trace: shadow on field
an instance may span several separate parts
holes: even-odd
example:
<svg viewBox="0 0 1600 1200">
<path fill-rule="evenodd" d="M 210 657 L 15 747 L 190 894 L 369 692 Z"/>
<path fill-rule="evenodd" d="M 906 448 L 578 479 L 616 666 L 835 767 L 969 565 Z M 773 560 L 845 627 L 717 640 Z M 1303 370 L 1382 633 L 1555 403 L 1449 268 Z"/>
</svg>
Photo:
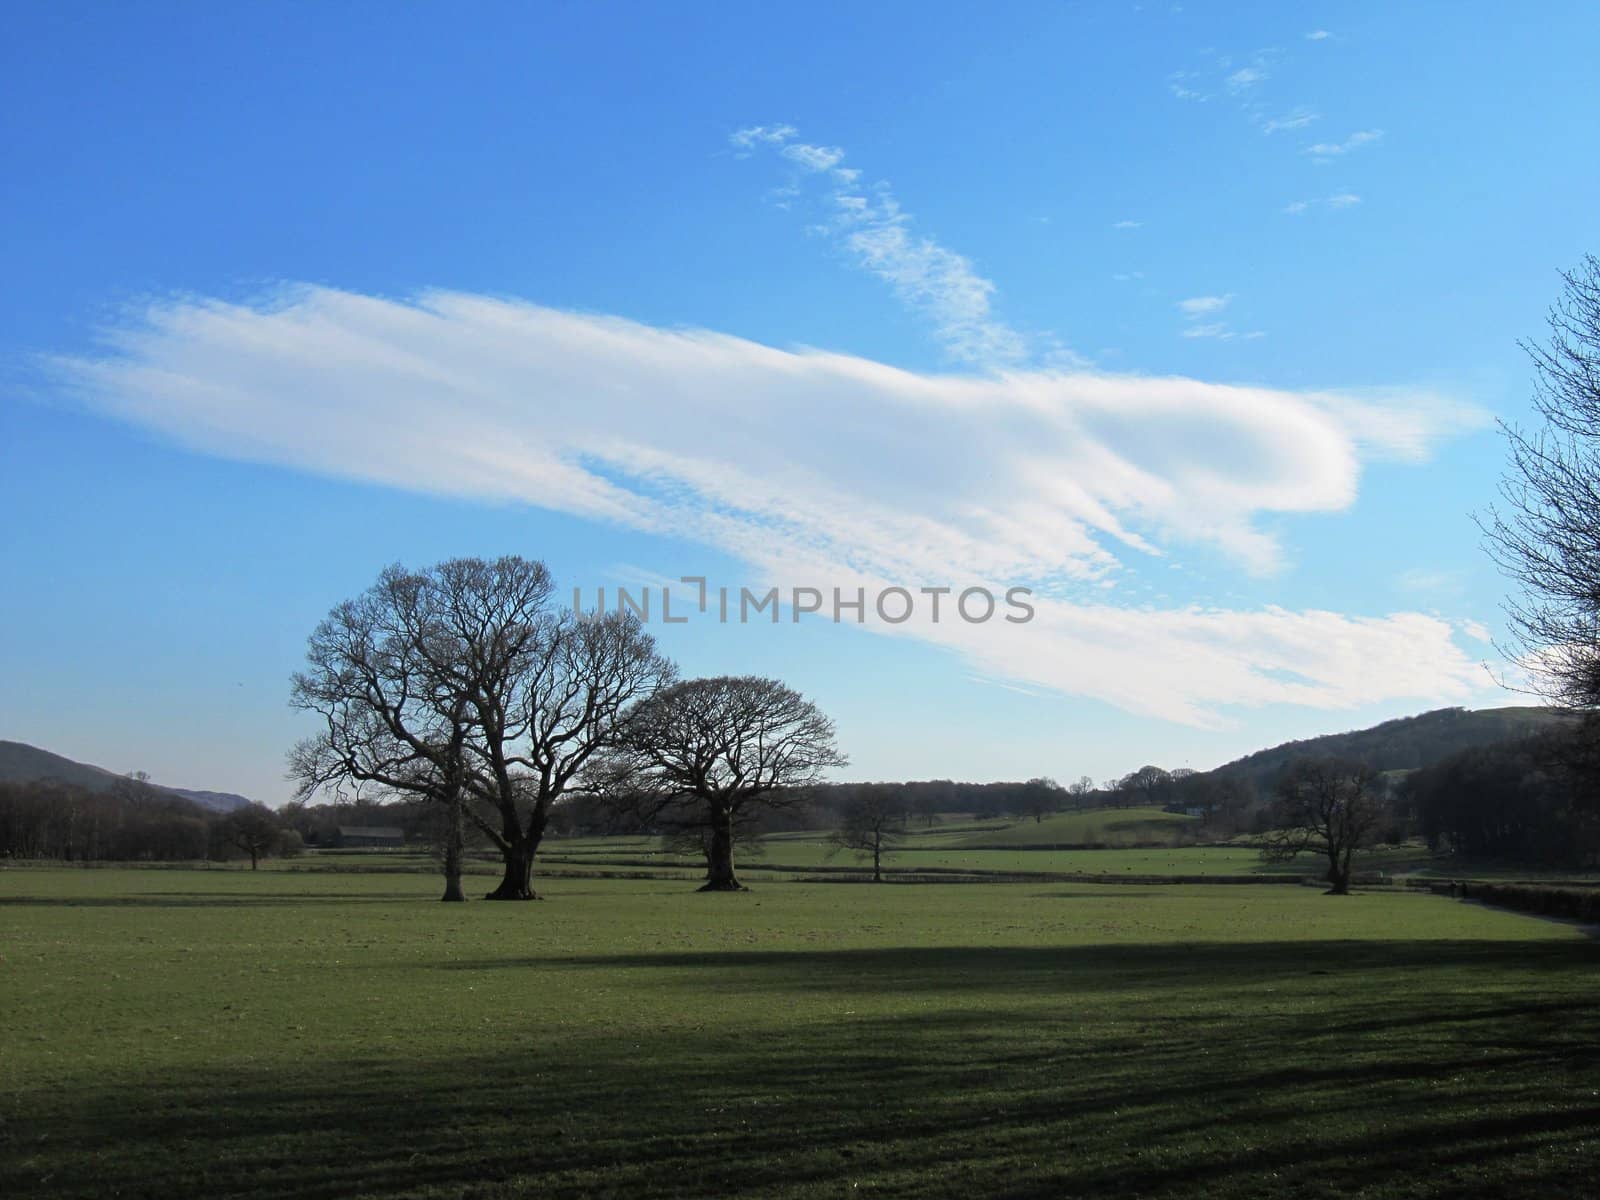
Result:
<svg viewBox="0 0 1600 1200">
<path fill-rule="evenodd" d="M 1472 940 L 1139 943 L 1052 947 L 908 947 L 794 951 L 730 950 L 453 960 L 431 964 L 432 969 L 450 971 L 522 970 L 531 973 L 615 968 L 660 971 L 686 983 L 698 976 L 721 993 L 784 993 L 830 991 L 948 992 L 1004 990 L 1008 993 L 1079 991 L 1145 991 L 1204 985 L 1217 990 L 1245 989 L 1288 978 L 1325 976 L 1321 990 L 1354 989 L 1378 972 L 1391 976 L 1433 976 L 1441 970 L 1496 966 L 1505 959 L 1508 942 Z M 1573 948 L 1564 942 L 1516 943 L 1519 966 L 1526 971 L 1565 971 L 1571 967 Z"/>
<path fill-rule="evenodd" d="M 1593 1000 L 1594 945 L 1578 941 L 1354 943 L 643 954 L 465 964 L 527 971 L 526 1006 L 488 1016 L 476 1053 L 449 1054 L 416 1040 L 385 1058 L 334 1055 L 101 1080 L 93 1090 L 6 1090 L 0 1178 L 11 1196 L 286 1196 L 658 1197 L 804 1196 L 856 1191 L 903 1197 L 980 1196 L 1590 1196 L 1600 1156 L 1600 1007 Z M 541 972 L 595 967 L 656 972 L 619 1029 L 564 1031 L 540 1005 Z M 813 994 L 781 1005 L 781 992 Z"/>
<path fill-rule="evenodd" d="M 69 896 L 0 896 L 0 907 L 135 908 L 204 908 L 302 906 L 308 903 L 323 903 L 333 905 L 376 903 L 403 903 L 416 904 L 426 898 L 416 892 L 350 894 L 333 892 L 276 892 L 268 894 L 216 891 L 151 892 L 101 897 Z"/>
</svg>

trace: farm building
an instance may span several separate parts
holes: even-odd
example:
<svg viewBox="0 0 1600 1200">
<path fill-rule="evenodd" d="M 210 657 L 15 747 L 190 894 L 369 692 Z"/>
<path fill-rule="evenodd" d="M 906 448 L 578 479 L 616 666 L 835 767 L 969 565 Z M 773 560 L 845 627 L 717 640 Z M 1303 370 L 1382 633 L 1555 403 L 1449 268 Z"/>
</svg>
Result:
<svg viewBox="0 0 1600 1200">
<path fill-rule="evenodd" d="M 334 844 L 340 848 L 373 847 L 384 847 L 401 848 L 404 843 L 404 831 L 397 827 L 361 826 L 338 826 Z"/>
</svg>

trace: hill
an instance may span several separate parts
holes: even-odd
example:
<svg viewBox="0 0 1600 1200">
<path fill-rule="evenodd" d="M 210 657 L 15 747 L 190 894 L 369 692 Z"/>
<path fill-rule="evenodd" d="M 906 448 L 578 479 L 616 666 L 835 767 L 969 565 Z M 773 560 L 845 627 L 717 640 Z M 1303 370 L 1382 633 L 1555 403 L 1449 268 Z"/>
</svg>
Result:
<svg viewBox="0 0 1600 1200">
<path fill-rule="evenodd" d="M 1462 750 L 1538 734 L 1576 721 L 1571 713 L 1545 707 L 1513 706 L 1482 710 L 1447 708 L 1389 721 L 1370 728 L 1290 742 L 1245 756 L 1208 772 L 1212 777 L 1242 779 L 1267 787 L 1287 764 L 1302 757 L 1337 757 L 1355 759 L 1379 771 L 1408 771 L 1428 766 Z"/>
<path fill-rule="evenodd" d="M 0 740 L 0 782 L 24 783 L 45 780 L 55 780 L 98 792 L 108 791 L 121 776 L 98 766 L 82 763 L 24 743 Z M 227 812 L 249 804 L 249 798 L 231 793 L 187 789 L 151 784 L 159 790 L 182 798 L 212 811 Z"/>
</svg>

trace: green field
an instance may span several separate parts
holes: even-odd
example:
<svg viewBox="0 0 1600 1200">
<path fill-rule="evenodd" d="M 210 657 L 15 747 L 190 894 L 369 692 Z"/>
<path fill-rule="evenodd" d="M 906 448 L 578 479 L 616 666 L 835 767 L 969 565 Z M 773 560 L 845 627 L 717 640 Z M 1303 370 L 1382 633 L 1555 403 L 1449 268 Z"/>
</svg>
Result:
<svg viewBox="0 0 1600 1200">
<path fill-rule="evenodd" d="M 1249 845 L 1162 845 L 1188 833 L 1195 819 L 1154 809 L 1102 809 L 1053 816 L 1042 821 L 952 821 L 928 827 L 914 825 L 884 862 L 890 873 L 932 871 L 1002 875 L 1010 873 L 1051 873 L 1121 877 L 1307 876 L 1319 874 L 1327 865 L 1309 853 L 1287 863 L 1264 863 L 1257 849 Z M 579 867 L 644 870 L 696 870 L 693 859 L 663 853 L 657 837 L 556 838 L 546 842 L 544 856 L 553 868 Z M 808 831 L 768 836 L 759 855 L 743 854 L 739 870 L 755 877 L 827 869 L 842 873 L 860 869 L 854 856 L 833 851 L 824 832 Z M 1357 871 L 1429 874 L 1433 868 L 1424 849 L 1412 847 L 1367 850 L 1357 855 Z M 1053 849 L 1049 846 L 1109 842 L 1110 849 Z M 1134 843 L 1132 848 L 1115 848 L 1118 843 Z"/>
<path fill-rule="evenodd" d="M 974 1196 L 1590 1196 L 1600 1158 L 1600 947 L 1572 927 L 1432 896 L 1383 891 L 1331 899 L 1310 888 L 989 884 L 900 886 L 767 882 L 742 895 L 698 895 L 690 881 L 547 879 L 541 904 L 439 906 L 431 876 L 306 870 L 0 870 L 1 1192 L 7 1196 Z"/>
<path fill-rule="evenodd" d="M 999 828 L 984 830 L 963 840 L 962 845 L 969 847 L 1105 844 L 1110 846 L 1171 842 L 1194 832 L 1200 823 L 1198 818 L 1166 812 L 1158 808 L 1102 809 L 1058 814 L 1039 821 L 1027 820 Z"/>
</svg>

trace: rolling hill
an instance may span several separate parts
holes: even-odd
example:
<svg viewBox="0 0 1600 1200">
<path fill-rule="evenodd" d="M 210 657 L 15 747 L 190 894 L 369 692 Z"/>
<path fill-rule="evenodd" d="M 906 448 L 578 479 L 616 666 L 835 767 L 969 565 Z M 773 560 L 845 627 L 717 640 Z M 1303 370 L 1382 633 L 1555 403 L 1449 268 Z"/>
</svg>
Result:
<svg viewBox="0 0 1600 1200">
<path fill-rule="evenodd" d="M 108 791 L 121 776 L 104 768 L 79 762 L 24 743 L 0 740 L 0 782 L 29 782 L 55 780 L 94 791 Z M 248 798 L 232 793 L 187 789 L 152 783 L 159 790 L 177 796 L 215 812 L 228 812 L 252 803 Z"/>
<path fill-rule="evenodd" d="M 1268 787 L 1289 762 L 1302 757 L 1337 757 L 1358 760 L 1378 771 L 1408 771 L 1428 766 L 1462 750 L 1537 734 L 1574 722 L 1574 714 L 1546 707 L 1511 706 L 1484 710 L 1446 708 L 1385 722 L 1370 728 L 1290 742 L 1248 755 L 1206 773 L 1216 777 L 1242 779 Z"/>
</svg>

